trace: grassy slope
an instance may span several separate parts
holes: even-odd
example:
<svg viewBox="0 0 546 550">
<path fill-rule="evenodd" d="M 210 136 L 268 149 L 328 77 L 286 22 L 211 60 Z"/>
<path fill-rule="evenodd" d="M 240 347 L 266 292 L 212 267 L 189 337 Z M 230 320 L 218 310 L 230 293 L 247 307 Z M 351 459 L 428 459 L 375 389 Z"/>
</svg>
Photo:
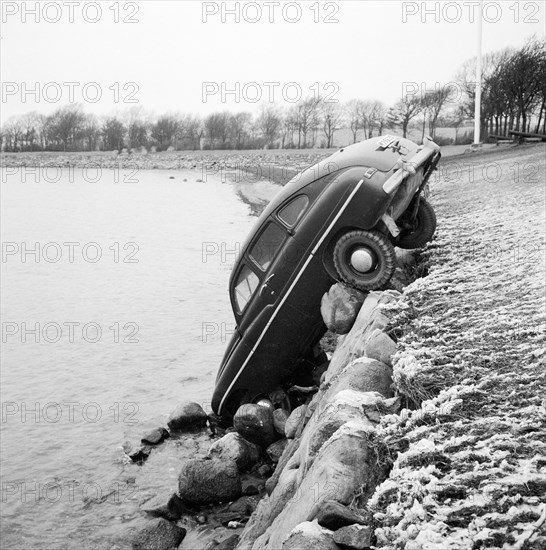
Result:
<svg viewBox="0 0 546 550">
<path fill-rule="evenodd" d="M 386 417 L 382 430 L 383 459 L 395 462 L 389 478 L 378 488 L 370 503 L 378 523 L 377 548 L 431 549 L 505 547 L 546 549 L 546 386 L 544 338 L 545 334 L 545 202 L 546 160 L 544 144 L 470 158 L 475 163 L 474 178 L 469 178 L 468 158 L 446 161 L 439 181 L 432 186 L 432 198 L 439 220 L 437 236 L 423 255 L 429 274 L 406 288 L 393 325 L 401 328 L 394 372 L 395 382 L 407 408 L 400 417 Z"/>
</svg>

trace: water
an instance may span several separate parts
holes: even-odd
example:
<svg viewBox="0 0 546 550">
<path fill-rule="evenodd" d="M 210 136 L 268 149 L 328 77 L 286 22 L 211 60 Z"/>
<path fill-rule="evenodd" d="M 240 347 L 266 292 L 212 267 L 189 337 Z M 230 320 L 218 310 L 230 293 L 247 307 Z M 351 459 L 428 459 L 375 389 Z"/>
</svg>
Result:
<svg viewBox="0 0 546 550">
<path fill-rule="evenodd" d="M 148 427 L 164 425 L 168 414 L 180 400 L 191 399 L 208 405 L 216 373 L 233 321 L 226 288 L 236 246 L 245 238 L 253 222 L 248 207 L 237 198 L 229 185 L 210 179 L 199 183 L 195 172 L 141 171 L 125 183 L 118 173 L 105 171 L 98 182 L 65 170 L 59 182 L 50 177 L 25 177 L 20 173 L 2 172 L 2 238 L 5 255 L 2 261 L 2 319 L 3 337 L 1 365 L 2 407 L 1 439 L 2 485 L 2 549 L 121 548 L 125 529 L 140 516 L 137 505 L 143 490 L 151 491 L 162 475 L 150 465 L 146 479 L 142 468 L 126 462 L 121 446 L 125 439 L 143 435 Z M 163 477 L 175 478 L 180 458 L 173 454 L 164 457 L 170 467 Z M 39 261 L 27 250 L 36 248 L 38 242 Z"/>
</svg>

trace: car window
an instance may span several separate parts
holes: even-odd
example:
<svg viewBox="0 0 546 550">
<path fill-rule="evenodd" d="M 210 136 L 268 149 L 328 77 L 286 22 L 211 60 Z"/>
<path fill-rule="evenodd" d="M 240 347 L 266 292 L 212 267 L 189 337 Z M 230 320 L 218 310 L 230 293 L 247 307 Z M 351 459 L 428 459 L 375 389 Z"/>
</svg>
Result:
<svg viewBox="0 0 546 550">
<path fill-rule="evenodd" d="M 269 223 L 256 242 L 252 247 L 250 251 L 250 256 L 255 263 L 264 271 L 268 268 L 282 244 L 286 234 L 284 230 L 275 223 Z"/>
<path fill-rule="evenodd" d="M 280 210 L 278 214 L 279 218 L 289 227 L 293 227 L 302 216 L 309 202 L 308 196 L 304 195 L 300 195 L 294 199 L 282 208 Z"/>
<path fill-rule="evenodd" d="M 244 265 L 238 276 L 235 286 L 235 298 L 237 306 L 239 312 L 242 312 L 247 304 L 250 300 L 259 283 L 259 277 L 248 267 Z"/>
</svg>

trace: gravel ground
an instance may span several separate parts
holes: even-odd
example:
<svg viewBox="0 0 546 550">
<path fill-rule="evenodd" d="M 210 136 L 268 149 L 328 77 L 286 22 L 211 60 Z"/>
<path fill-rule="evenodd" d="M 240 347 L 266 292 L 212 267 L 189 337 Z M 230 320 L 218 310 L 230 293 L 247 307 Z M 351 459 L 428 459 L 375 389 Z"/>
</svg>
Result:
<svg viewBox="0 0 546 550">
<path fill-rule="evenodd" d="M 379 486 L 370 502 L 376 522 L 377 548 L 431 549 L 488 548 L 546 549 L 546 491 L 545 256 L 545 212 L 546 146 L 536 144 L 469 158 L 475 165 L 469 167 L 467 158 L 445 161 L 432 187 L 432 201 L 439 219 L 437 235 L 420 258 L 427 275 L 406 288 L 392 325 L 400 347 L 394 365 L 395 384 L 406 408 L 399 416 L 386 417 L 377 441 L 378 459 L 393 465 L 389 478 Z"/>
</svg>

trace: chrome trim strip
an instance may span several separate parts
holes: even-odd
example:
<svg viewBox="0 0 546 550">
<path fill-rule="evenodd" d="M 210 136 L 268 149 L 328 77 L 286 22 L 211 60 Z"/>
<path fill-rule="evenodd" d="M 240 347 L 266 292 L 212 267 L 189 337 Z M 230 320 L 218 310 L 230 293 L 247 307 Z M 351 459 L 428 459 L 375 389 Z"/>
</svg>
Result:
<svg viewBox="0 0 546 550">
<path fill-rule="evenodd" d="M 218 414 L 221 414 L 223 405 L 226 398 L 251 358 L 264 336 L 266 332 L 273 322 L 280 309 L 301 277 L 304 271 L 320 246 L 324 241 L 335 224 L 341 216 L 354 196 L 360 188 L 364 181 L 362 178 L 357 184 L 341 208 L 311 252 L 308 258 L 296 277 L 290 287 L 272 315 L 253 348 L 250 351 L 244 363 L 224 394 L 218 409 Z"/>
</svg>

